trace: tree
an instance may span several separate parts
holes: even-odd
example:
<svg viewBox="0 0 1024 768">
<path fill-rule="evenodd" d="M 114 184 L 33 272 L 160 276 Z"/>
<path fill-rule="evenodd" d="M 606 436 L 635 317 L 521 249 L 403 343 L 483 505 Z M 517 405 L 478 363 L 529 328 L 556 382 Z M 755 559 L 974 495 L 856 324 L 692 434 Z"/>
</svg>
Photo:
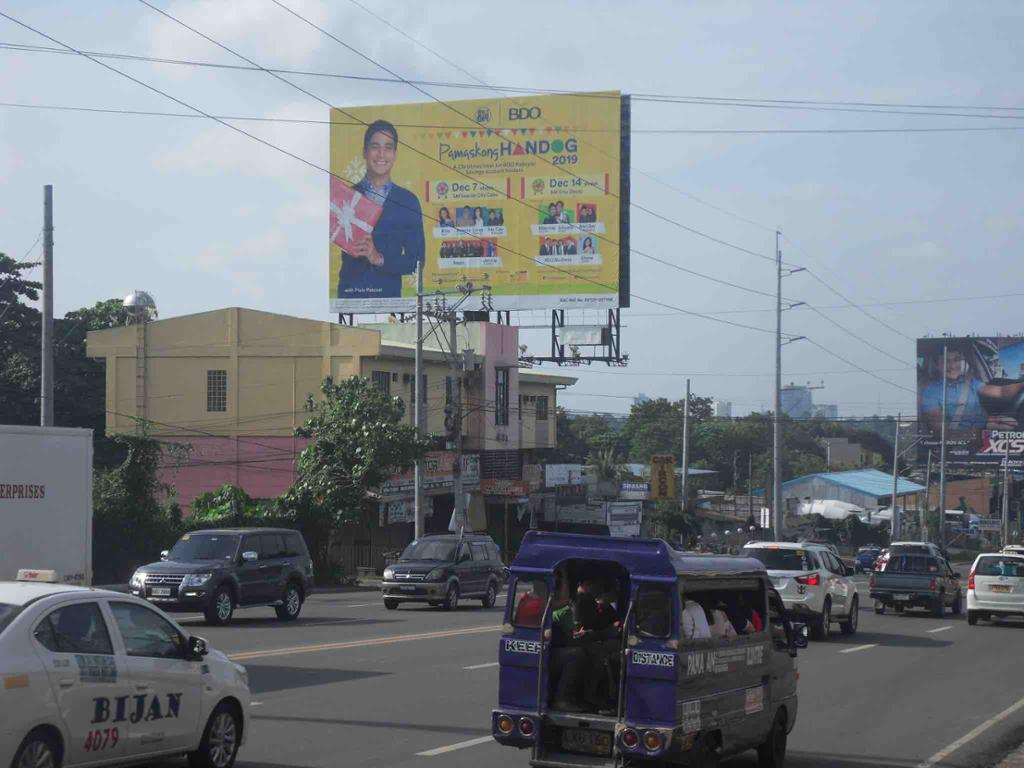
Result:
<svg viewBox="0 0 1024 768">
<path fill-rule="evenodd" d="M 550 461 L 568 463 L 586 463 L 590 456 L 611 449 L 621 452 L 619 435 L 605 416 L 597 414 L 570 417 L 562 407 L 556 409 L 557 448 L 547 451 Z"/>
<path fill-rule="evenodd" d="M 647 463 L 652 455 L 669 453 L 679 456 L 681 451 L 685 400 L 671 401 L 664 398 L 658 398 L 633 405 L 622 434 L 625 451 L 631 460 Z M 689 409 L 691 434 L 698 424 L 711 418 L 711 398 L 692 396 Z"/>
<path fill-rule="evenodd" d="M 357 518 L 362 503 L 368 492 L 381 486 L 394 471 L 406 470 L 425 454 L 430 442 L 418 437 L 414 426 L 402 423 L 404 408 L 398 398 L 391 398 L 365 378 L 354 376 L 336 384 L 328 377 L 321 385 L 322 400 L 307 399 L 305 408 L 309 415 L 304 424 L 296 430 L 296 436 L 312 438 L 312 442 L 299 456 L 297 478 L 289 494 L 290 503 L 297 506 L 311 506 L 323 517 L 337 525 Z"/>
<path fill-rule="evenodd" d="M 149 436 L 147 429 L 139 435 L 118 434 L 112 439 L 123 447 L 126 457 L 118 467 L 95 472 L 93 487 L 93 554 L 94 582 L 99 583 L 123 583 L 137 566 L 156 559 L 160 551 L 170 546 L 178 536 L 181 522 L 180 510 L 170 495 L 171 488 L 158 480 L 158 472 L 166 458 L 181 459 L 188 446 L 162 444 Z"/>
<path fill-rule="evenodd" d="M 39 300 L 42 284 L 27 279 L 27 274 L 36 264 L 29 262 L 19 262 L 0 252 L 0 424 L 38 424 L 39 366 L 39 312 L 23 302 Z"/>
</svg>

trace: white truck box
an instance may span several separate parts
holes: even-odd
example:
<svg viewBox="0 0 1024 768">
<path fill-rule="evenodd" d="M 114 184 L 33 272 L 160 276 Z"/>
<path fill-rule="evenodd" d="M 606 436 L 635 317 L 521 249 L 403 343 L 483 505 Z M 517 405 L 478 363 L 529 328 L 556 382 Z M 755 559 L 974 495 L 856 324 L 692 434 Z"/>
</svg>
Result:
<svg viewBox="0 0 1024 768">
<path fill-rule="evenodd" d="M 14 580 L 20 568 L 55 570 L 62 582 L 87 585 L 92 584 L 92 430 L 84 429 L 0 425 L 0 580 Z"/>
</svg>

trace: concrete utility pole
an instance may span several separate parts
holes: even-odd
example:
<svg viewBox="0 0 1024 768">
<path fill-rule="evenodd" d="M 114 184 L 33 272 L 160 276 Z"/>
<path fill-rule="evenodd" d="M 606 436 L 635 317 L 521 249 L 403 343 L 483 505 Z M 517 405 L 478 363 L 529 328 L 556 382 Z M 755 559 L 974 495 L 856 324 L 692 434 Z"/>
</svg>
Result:
<svg viewBox="0 0 1024 768">
<path fill-rule="evenodd" d="M 44 185 L 43 274 L 41 353 L 40 425 L 44 427 L 54 426 L 54 364 L 53 331 L 53 214 L 52 185 Z"/>
<path fill-rule="evenodd" d="M 686 394 L 683 419 L 681 488 L 680 494 L 681 500 L 681 509 L 685 512 L 687 508 L 688 496 L 688 477 L 689 455 L 689 417 L 691 393 L 690 386 L 690 379 L 686 379 Z"/>
<path fill-rule="evenodd" d="M 782 442 L 781 403 L 782 375 L 781 369 L 782 349 L 782 257 L 780 245 L 780 232 L 776 229 L 775 236 L 776 259 L 777 267 L 776 351 L 774 415 L 773 466 L 773 490 L 772 519 L 773 537 L 776 542 L 782 540 L 783 518 L 784 518 L 782 496 Z"/>
<path fill-rule="evenodd" d="M 462 408 L 461 397 L 463 360 L 458 348 L 457 337 L 457 319 L 455 311 L 450 313 L 449 326 L 452 371 L 453 375 L 453 414 L 455 426 L 454 433 L 455 453 L 453 469 L 454 517 L 460 521 L 464 530 L 467 526 L 465 503 L 461 473 L 462 465 Z"/>
<path fill-rule="evenodd" d="M 943 366 L 942 415 L 940 435 L 941 444 L 940 449 L 940 484 L 938 517 L 939 523 L 939 547 L 945 553 L 946 547 L 946 529 L 945 525 L 946 495 L 946 433 L 948 386 L 947 374 L 948 352 L 948 345 L 943 345 Z"/>
<path fill-rule="evenodd" d="M 894 440 L 893 469 L 892 475 L 891 524 L 891 540 L 899 540 L 901 530 L 901 521 L 897 506 L 898 483 L 899 439 L 899 432 L 901 417 L 899 412 L 896 422 Z"/>
<path fill-rule="evenodd" d="M 748 516 L 752 518 L 753 516 L 753 497 L 752 493 L 753 489 L 752 466 L 752 454 L 748 452 L 748 502 Z M 758 526 L 760 527 L 761 522 L 759 514 L 757 521 Z"/>
<path fill-rule="evenodd" d="M 1002 499 L 1002 544 L 1004 547 L 1010 544 L 1009 511 L 1009 485 L 1010 441 L 1007 437 L 1004 464 L 1003 490 Z"/>
<path fill-rule="evenodd" d="M 925 498 L 924 509 L 921 511 L 919 520 L 922 540 L 926 542 L 930 540 L 927 522 L 927 514 L 930 510 L 930 490 L 932 466 L 933 452 L 929 448 L 927 457 L 925 483 Z"/>
<path fill-rule="evenodd" d="M 423 262 L 417 262 L 416 271 L 416 284 L 417 288 L 416 305 L 416 342 L 414 372 L 415 377 L 414 388 L 414 415 L 417 435 L 422 438 L 424 429 L 424 410 L 422 406 L 423 394 L 422 389 L 423 365 Z M 414 536 L 417 540 L 425 534 L 425 511 L 423 505 L 422 472 L 422 461 L 416 461 L 414 469 Z"/>
</svg>

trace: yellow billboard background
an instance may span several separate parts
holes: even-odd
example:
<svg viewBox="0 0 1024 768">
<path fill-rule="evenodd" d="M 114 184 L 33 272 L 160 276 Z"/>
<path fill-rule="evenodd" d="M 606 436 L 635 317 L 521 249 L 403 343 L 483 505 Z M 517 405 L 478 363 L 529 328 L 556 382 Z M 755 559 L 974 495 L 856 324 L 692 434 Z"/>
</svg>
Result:
<svg viewBox="0 0 1024 768">
<path fill-rule="evenodd" d="M 330 171 L 353 186 L 364 178 L 363 138 L 366 125 L 383 118 L 397 128 L 399 143 L 390 181 L 416 195 L 421 208 L 425 248 L 424 291 L 456 292 L 458 285 L 489 286 L 491 309 L 610 308 L 619 306 L 620 252 L 620 154 L 622 131 L 622 100 L 618 92 L 596 93 L 331 109 Z M 402 274 L 400 296 L 338 299 L 338 283 L 345 280 L 340 246 L 330 242 L 328 287 L 331 312 L 399 312 L 414 309 L 415 275 Z M 484 308 L 477 293 L 465 309 Z M 452 225 L 441 226 L 442 214 L 447 213 Z"/>
</svg>

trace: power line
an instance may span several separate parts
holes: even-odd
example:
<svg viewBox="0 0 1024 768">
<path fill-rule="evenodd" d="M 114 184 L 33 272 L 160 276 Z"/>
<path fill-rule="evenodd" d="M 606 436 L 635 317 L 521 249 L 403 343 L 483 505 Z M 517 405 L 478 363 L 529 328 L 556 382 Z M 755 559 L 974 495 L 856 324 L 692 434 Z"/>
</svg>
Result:
<svg viewBox="0 0 1024 768">
<path fill-rule="evenodd" d="M 635 100 L 643 102 L 674 103 L 689 105 L 719 106 L 772 105 L 817 107 L 828 106 L 841 106 L 875 108 L 900 108 L 910 110 L 966 110 L 976 112 L 1022 112 L 1024 108 L 1019 106 L 990 106 L 955 104 L 931 104 L 822 100 L 792 100 L 765 98 L 737 98 L 696 95 L 679 95 L 639 92 L 631 95 Z M 421 86 L 474 90 L 488 90 L 527 95 L 555 95 L 586 99 L 606 99 L 614 97 L 599 92 L 581 93 L 527 86 L 514 86 L 487 84 L 410 36 L 364 7 L 359 6 L 381 21 L 477 81 L 473 83 L 431 80 L 411 80 L 407 81 Z M 256 71 L 254 68 L 222 63 L 95 51 L 82 51 L 95 57 L 231 70 Z M 401 83 L 406 81 L 393 77 L 367 76 L 296 69 L 274 68 L 279 73 L 314 77 L 388 83 Z M 0 42 L 0 48 L 13 51 L 68 55 L 73 52 L 54 47 L 16 43 Z M 945 112 L 912 111 L 910 115 L 933 115 L 948 116 Z M 967 117 L 989 117 L 982 114 L 968 114 Z M 875 109 L 864 109 L 865 113 L 874 113 Z"/>
<path fill-rule="evenodd" d="M 805 302 L 804 304 L 808 309 L 840 330 L 851 337 L 856 339 L 867 346 L 894 361 L 900 363 L 906 362 L 906 360 L 895 356 L 839 323 L 812 305 Z"/>
<path fill-rule="evenodd" d="M 833 357 L 865 374 L 870 376 L 885 384 L 915 395 L 917 394 L 916 390 L 903 386 L 881 376 L 852 362 L 846 358 L 831 350 L 810 338 L 805 338 L 807 342 Z"/>
</svg>

